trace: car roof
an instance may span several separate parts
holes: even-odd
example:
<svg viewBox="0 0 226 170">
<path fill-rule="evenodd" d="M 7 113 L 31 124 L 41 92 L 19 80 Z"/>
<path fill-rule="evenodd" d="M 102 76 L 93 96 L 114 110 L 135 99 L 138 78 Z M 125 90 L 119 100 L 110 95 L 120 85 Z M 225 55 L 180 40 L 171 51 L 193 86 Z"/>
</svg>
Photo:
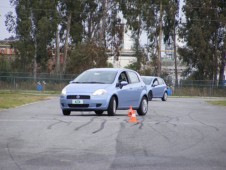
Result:
<svg viewBox="0 0 226 170">
<path fill-rule="evenodd" d="M 142 76 L 140 77 L 152 78 L 159 78 L 161 77 L 153 76 Z"/>
<path fill-rule="evenodd" d="M 92 69 L 87 69 L 91 71 L 92 70 L 96 71 L 95 70 L 99 71 L 97 70 L 102 71 L 134 71 L 134 70 L 123 68 L 90 68 Z"/>
</svg>

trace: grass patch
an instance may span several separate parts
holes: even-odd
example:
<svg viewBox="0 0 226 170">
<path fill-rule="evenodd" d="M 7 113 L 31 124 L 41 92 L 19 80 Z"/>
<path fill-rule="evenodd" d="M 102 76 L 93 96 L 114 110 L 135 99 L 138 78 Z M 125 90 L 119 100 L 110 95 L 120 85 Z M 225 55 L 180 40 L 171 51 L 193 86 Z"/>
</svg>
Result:
<svg viewBox="0 0 226 170">
<path fill-rule="evenodd" d="M 34 102 L 48 99 L 49 97 L 54 96 L 50 94 L 40 93 L 32 93 L 14 92 L 0 92 L 0 109 L 5 109 L 12 108 L 26 104 Z"/>
<path fill-rule="evenodd" d="M 209 103 L 215 105 L 226 106 L 226 100 L 221 100 L 217 101 L 206 101 Z"/>
</svg>

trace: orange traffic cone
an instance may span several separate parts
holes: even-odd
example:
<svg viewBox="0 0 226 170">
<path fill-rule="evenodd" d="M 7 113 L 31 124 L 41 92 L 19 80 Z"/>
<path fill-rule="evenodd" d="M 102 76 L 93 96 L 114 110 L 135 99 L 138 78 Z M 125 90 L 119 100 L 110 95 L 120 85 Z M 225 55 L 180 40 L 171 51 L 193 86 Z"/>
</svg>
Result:
<svg viewBox="0 0 226 170">
<path fill-rule="evenodd" d="M 130 118 L 129 122 L 134 123 L 138 123 L 138 119 L 137 121 L 135 110 L 134 109 Z"/>
<path fill-rule="evenodd" d="M 131 117 L 133 112 L 132 106 L 130 106 L 130 108 L 128 112 L 128 116 Z"/>
</svg>

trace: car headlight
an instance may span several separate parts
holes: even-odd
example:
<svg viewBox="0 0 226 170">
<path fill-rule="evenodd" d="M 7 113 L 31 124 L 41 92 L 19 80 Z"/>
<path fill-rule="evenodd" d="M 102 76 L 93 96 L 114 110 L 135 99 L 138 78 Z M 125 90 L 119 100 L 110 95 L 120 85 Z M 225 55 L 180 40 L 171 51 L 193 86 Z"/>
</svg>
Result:
<svg viewBox="0 0 226 170">
<path fill-rule="evenodd" d="M 99 89 L 97 90 L 92 94 L 95 95 L 103 95 L 107 93 L 107 91 L 103 89 Z"/>
<path fill-rule="evenodd" d="M 64 88 L 61 93 L 62 95 L 66 95 L 66 88 Z"/>
</svg>

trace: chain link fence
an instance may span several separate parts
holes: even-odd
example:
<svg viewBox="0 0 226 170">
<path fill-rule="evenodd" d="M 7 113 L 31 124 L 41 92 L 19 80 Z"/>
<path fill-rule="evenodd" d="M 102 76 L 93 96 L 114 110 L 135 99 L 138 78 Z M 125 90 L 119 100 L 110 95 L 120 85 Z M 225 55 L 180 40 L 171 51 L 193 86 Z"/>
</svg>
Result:
<svg viewBox="0 0 226 170">
<path fill-rule="evenodd" d="M 218 85 L 215 81 L 209 80 L 181 80 L 178 87 L 177 88 L 173 88 L 174 90 L 174 95 L 179 96 L 199 96 L 220 97 L 226 97 L 226 81 L 223 81 L 219 84 Z"/>
<path fill-rule="evenodd" d="M 31 73 L 1 73 L 0 71 L 0 90 L 28 90 L 47 91 L 59 91 L 72 80 L 78 75 L 70 74 L 53 74 L 41 73 L 36 75 L 36 79 Z"/>
<path fill-rule="evenodd" d="M 65 85 L 66 85 L 78 75 L 74 74 L 49 74 L 45 73 L 37 74 L 36 79 L 34 79 L 34 76 L 30 73 L 12 73 L 8 72 L 6 73 L 0 72 L 0 90 L 15 90 L 48 91 L 61 91 Z M 181 80 L 178 87 L 170 87 L 172 90 L 172 95 L 177 96 L 198 96 L 221 97 L 226 97 L 226 81 L 222 82 L 220 85 L 216 84 L 212 81 L 196 80 L 190 81 L 192 80 Z"/>
</svg>

